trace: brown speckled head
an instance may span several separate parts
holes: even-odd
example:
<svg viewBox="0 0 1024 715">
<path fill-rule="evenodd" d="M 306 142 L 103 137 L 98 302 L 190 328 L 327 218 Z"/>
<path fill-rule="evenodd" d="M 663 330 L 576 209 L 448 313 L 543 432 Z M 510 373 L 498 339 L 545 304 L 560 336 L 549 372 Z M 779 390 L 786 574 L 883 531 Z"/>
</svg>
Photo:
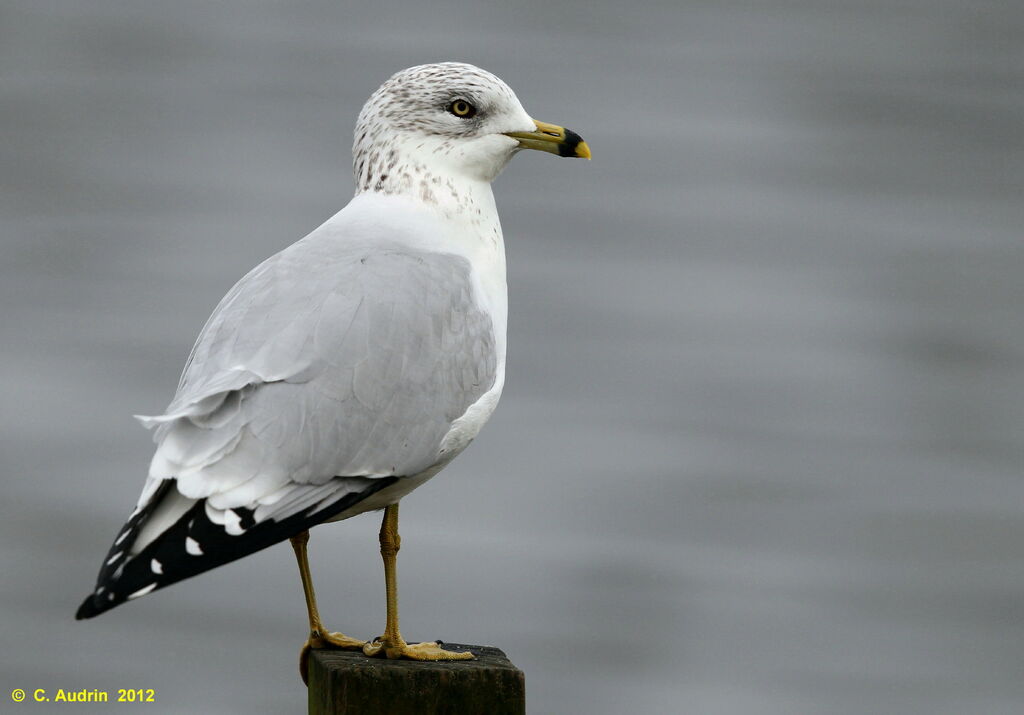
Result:
<svg viewBox="0 0 1024 715">
<path fill-rule="evenodd" d="M 460 63 L 446 62 L 412 67 L 397 73 L 384 83 L 367 101 L 359 115 L 353 148 L 353 168 L 358 193 L 371 191 L 388 194 L 412 194 L 430 203 L 435 196 L 435 187 L 456 184 L 464 180 L 488 182 L 495 178 L 518 148 L 517 142 L 504 133 L 531 130 L 536 127 L 512 90 L 499 78 L 475 66 Z"/>
</svg>

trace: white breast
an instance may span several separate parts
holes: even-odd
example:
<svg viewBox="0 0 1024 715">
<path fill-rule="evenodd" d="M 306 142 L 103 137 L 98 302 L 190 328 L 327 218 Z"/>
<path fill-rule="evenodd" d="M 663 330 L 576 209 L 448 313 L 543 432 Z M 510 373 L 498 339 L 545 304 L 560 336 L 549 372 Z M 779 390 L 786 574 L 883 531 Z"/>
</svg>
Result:
<svg viewBox="0 0 1024 715">
<path fill-rule="evenodd" d="M 436 474 L 472 441 L 495 410 L 504 385 L 505 375 L 507 312 L 506 267 L 503 238 L 489 183 L 459 186 L 461 196 L 471 196 L 470 211 L 428 204 L 406 196 L 389 196 L 368 192 L 357 195 L 347 207 L 318 230 L 330 231 L 337 227 L 347 233 L 358 227 L 370 235 L 380 235 L 385 228 L 379 224 L 379 216 L 386 216 L 391 231 L 400 230 L 402 242 L 416 249 L 454 254 L 465 258 L 471 264 L 475 301 L 491 317 L 497 354 L 495 381 L 492 387 L 454 421 L 438 448 L 439 463 L 422 473 L 405 478 L 331 520 L 339 520 L 394 503 Z M 459 209 L 466 209 L 464 200 Z"/>
</svg>

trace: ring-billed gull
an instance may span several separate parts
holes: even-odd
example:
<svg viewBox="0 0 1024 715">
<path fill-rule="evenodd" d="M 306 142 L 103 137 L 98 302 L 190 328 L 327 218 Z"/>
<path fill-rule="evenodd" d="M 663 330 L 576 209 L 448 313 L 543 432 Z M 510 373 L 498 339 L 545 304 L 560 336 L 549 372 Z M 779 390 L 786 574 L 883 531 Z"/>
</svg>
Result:
<svg viewBox="0 0 1024 715">
<path fill-rule="evenodd" d="M 90 618 L 125 602 L 289 538 L 295 550 L 309 613 L 310 636 L 303 650 L 303 667 L 310 647 L 360 648 L 367 654 L 428 660 L 471 657 L 430 643 L 406 644 L 398 629 L 395 565 L 399 500 L 438 472 L 470 443 L 494 410 L 504 383 L 507 305 L 504 242 L 490 184 L 516 152 L 524 148 L 589 159 L 589 149 L 576 133 L 531 119 L 511 89 L 496 76 L 468 64 L 444 63 L 416 66 L 395 74 L 370 97 L 359 115 L 353 149 L 356 194 L 348 205 L 309 235 L 257 266 L 227 293 L 204 326 L 186 364 L 175 397 L 162 415 L 138 418 L 155 432 L 156 449 L 142 494 L 102 564 L 95 589 L 78 609 L 77 618 Z M 385 568 L 387 622 L 383 636 L 368 643 L 325 629 L 318 614 L 306 554 L 309 527 L 384 508 L 379 542 Z"/>
</svg>

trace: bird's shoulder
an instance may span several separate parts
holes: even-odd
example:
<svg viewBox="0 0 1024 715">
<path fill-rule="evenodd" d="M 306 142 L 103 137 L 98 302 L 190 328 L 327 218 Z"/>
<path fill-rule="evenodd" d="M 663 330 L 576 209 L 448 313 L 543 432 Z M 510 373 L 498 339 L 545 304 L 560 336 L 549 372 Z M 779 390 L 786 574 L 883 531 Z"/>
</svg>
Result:
<svg viewBox="0 0 1024 715">
<path fill-rule="evenodd" d="M 178 392 L 195 387 L 224 371 L 244 367 L 266 382 L 291 378 L 324 352 L 338 349 L 353 320 L 361 313 L 384 332 L 393 322 L 428 317 L 441 322 L 460 319 L 460 309 L 475 304 L 471 264 L 464 256 L 429 248 L 420 237 L 434 229 L 419 216 L 399 203 L 389 204 L 393 211 L 382 218 L 378 202 L 354 202 L 308 235 L 258 265 L 237 282 L 218 304 L 201 331 L 183 370 Z"/>
</svg>

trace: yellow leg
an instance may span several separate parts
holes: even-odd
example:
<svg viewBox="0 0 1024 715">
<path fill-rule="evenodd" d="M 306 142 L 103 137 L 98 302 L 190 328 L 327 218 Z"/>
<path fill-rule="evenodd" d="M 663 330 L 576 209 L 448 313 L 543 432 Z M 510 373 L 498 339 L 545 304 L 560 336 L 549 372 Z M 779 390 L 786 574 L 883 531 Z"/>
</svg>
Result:
<svg viewBox="0 0 1024 715">
<path fill-rule="evenodd" d="M 398 622 L 396 556 L 400 548 L 401 539 L 398 532 L 398 505 L 394 504 L 386 507 L 379 536 L 381 554 L 384 562 L 387 606 L 387 617 L 384 635 L 363 647 L 363 652 L 368 656 L 384 655 L 390 659 L 404 658 L 427 661 L 469 659 L 474 657 L 471 653 L 447 651 L 441 648 L 436 642 L 407 644 L 400 634 Z"/>
<path fill-rule="evenodd" d="M 355 639 L 338 632 L 330 632 L 322 624 L 317 606 L 307 554 L 307 546 L 309 535 L 308 530 L 290 539 L 291 544 L 295 553 L 306 601 L 310 630 L 309 638 L 300 651 L 300 674 L 304 682 L 308 682 L 308 660 L 310 648 L 336 648 L 352 650 L 360 650 L 366 645 L 365 641 Z"/>
</svg>

